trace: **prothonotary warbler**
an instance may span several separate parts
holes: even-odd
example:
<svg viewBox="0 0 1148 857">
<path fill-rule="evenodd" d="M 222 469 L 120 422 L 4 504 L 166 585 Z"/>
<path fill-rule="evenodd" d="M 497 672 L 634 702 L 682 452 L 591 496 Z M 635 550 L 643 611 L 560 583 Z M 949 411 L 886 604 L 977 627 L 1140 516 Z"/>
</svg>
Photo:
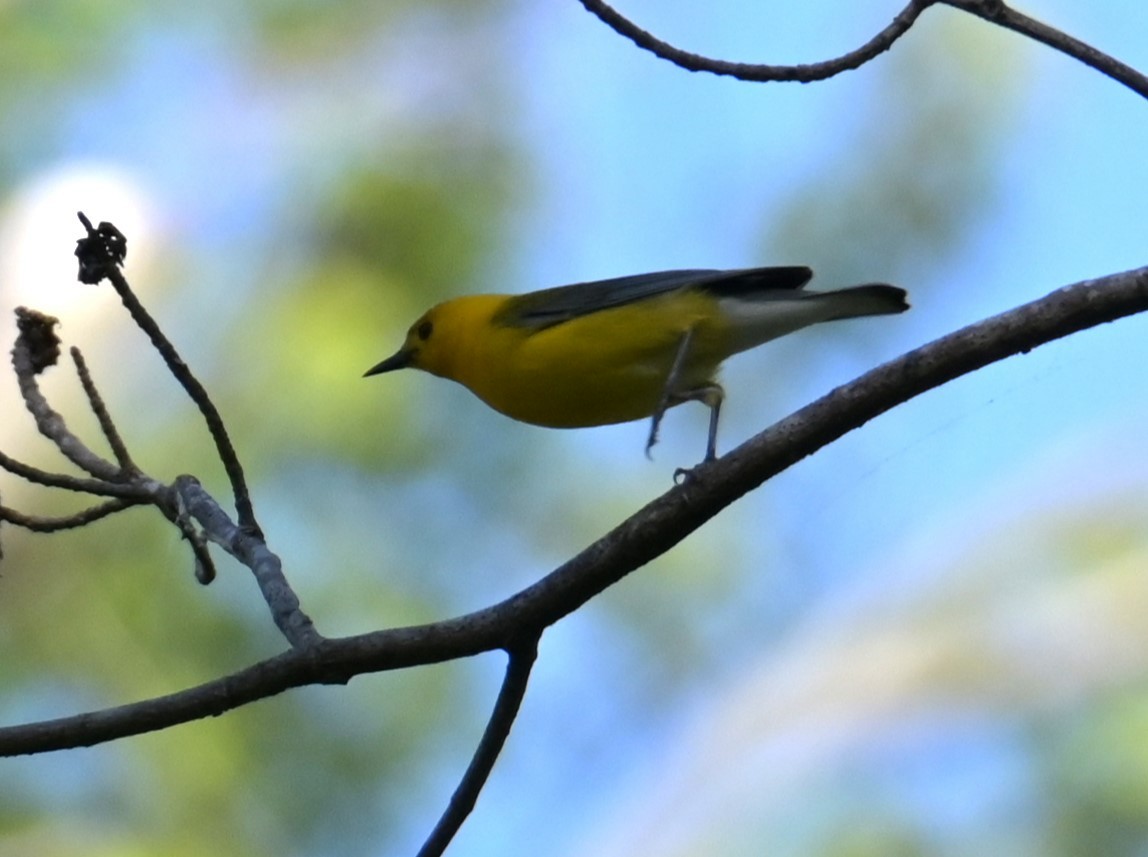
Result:
<svg viewBox="0 0 1148 857">
<path fill-rule="evenodd" d="M 491 407 L 518 421 L 557 428 L 589 427 L 652 417 L 646 452 L 656 443 L 659 423 L 667 408 L 689 401 L 700 401 L 711 409 L 705 462 L 715 458 L 718 418 L 724 392 L 716 380 L 717 369 L 727 357 L 812 324 L 836 319 L 900 313 L 908 309 L 905 290 L 887 284 L 870 284 L 823 292 L 805 290 L 813 272 L 805 266 L 724 270 L 674 270 L 557 287 L 519 295 L 489 294 L 458 297 L 432 307 L 410 327 L 400 351 L 368 370 L 367 377 L 410 366 L 461 383 Z"/>
</svg>

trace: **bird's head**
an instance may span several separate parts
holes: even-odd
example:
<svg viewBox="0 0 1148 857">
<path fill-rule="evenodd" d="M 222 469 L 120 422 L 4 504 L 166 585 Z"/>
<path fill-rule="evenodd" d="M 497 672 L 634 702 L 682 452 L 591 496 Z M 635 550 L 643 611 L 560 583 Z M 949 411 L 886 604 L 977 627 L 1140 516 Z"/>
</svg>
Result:
<svg viewBox="0 0 1148 857">
<path fill-rule="evenodd" d="M 457 298 L 440 304 L 427 311 L 409 328 L 402 346 L 396 353 L 369 369 L 364 376 L 370 376 L 408 367 L 420 369 L 442 377 L 458 380 L 476 341 L 488 333 L 491 318 L 502 297 L 493 295 L 477 295 Z"/>
</svg>

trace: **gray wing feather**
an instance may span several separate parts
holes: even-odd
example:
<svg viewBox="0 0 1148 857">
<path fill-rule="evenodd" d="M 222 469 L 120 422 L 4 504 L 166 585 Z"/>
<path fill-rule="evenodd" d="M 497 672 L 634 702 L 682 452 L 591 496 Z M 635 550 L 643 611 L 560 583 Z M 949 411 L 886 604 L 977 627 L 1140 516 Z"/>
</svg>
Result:
<svg viewBox="0 0 1148 857">
<path fill-rule="evenodd" d="M 506 325 L 542 329 L 581 316 L 684 288 L 697 288 L 721 297 L 776 291 L 791 291 L 799 289 L 811 279 L 812 271 L 807 267 L 791 266 L 730 270 L 714 270 L 708 269 L 664 271 L 556 287 L 512 297 L 493 320 Z"/>
</svg>

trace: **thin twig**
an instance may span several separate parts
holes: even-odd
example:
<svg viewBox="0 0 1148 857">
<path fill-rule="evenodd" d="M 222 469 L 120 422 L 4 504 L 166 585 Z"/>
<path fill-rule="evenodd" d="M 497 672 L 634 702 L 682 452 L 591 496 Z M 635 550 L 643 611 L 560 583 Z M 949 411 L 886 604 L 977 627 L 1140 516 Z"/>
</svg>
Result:
<svg viewBox="0 0 1148 857">
<path fill-rule="evenodd" d="M 508 650 L 508 661 L 505 675 L 489 720 L 469 765 L 452 796 L 445 811 L 416 857 L 440 857 L 472 811 L 515 722 L 527 688 L 529 677 L 537 655 L 537 637 L 533 637 L 519 646 Z"/>
<path fill-rule="evenodd" d="M 139 480 L 129 483 L 107 482 L 103 480 L 82 478 L 42 470 L 13 458 L 0 451 L 0 468 L 35 484 L 99 496 L 118 497 L 128 499 L 153 500 L 157 493 L 163 490 L 163 486 L 153 480 Z"/>
<path fill-rule="evenodd" d="M 50 440 L 65 457 L 93 476 L 109 482 L 124 481 L 124 474 L 118 466 L 95 454 L 69 430 L 63 417 L 52 408 L 39 388 L 38 375 L 45 367 L 41 355 L 45 324 L 50 328 L 56 320 L 20 306 L 16 311 L 19 333 L 11 353 L 12 361 L 21 395 L 41 434 Z"/>
<path fill-rule="evenodd" d="M 1065 33 L 1017 11 L 998 0 L 937 0 L 941 2 L 1038 41 L 1085 64 L 1128 87 L 1144 98 L 1148 98 L 1148 76 L 1081 41 Z"/>
<path fill-rule="evenodd" d="M 207 585 L 214 581 L 217 575 L 215 564 L 208 547 L 206 536 L 196 529 L 195 525 L 183 506 L 183 501 L 178 491 L 173 491 L 176 509 L 164 508 L 164 512 L 172 523 L 179 529 L 183 537 L 190 545 L 195 563 L 195 577 L 200 584 Z"/>
<path fill-rule="evenodd" d="M 50 533 L 85 526 L 116 513 L 146 503 L 144 499 L 130 500 L 116 498 L 67 516 L 51 518 L 24 514 L 14 509 L 0 506 L 0 520 L 31 531 L 41 533 Z"/>
<path fill-rule="evenodd" d="M 500 603 L 467 615 L 426 625 L 378 631 L 351 637 L 320 640 L 312 646 L 296 648 L 240 671 L 184 691 L 119 707 L 50 721 L 0 728 L 0 757 L 91 745 L 216 715 L 301 685 L 343 683 L 357 675 L 442 662 L 496 649 L 513 650 L 525 628 L 547 628 L 631 572 L 668 551 L 734 501 L 798 461 L 891 408 L 959 376 L 1065 336 L 1148 309 L 1148 271 L 1146 267 L 1064 287 L 1040 299 L 938 339 L 845 384 L 695 472 L 693 477 L 655 500 L 541 580 Z"/>
<path fill-rule="evenodd" d="M 859 48 L 834 59 L 810 64 L 778 65 L 731 62 L 703 56 L 685 51 L 659 39 L 635 24 L 602 0 L 579 0 L 584 7 L 618 33 L 659 57 L 689 71 L 702 71 L 752 82 L 813 82 L 827 79 L 845 71 L 855 69 L 889 49 L 895 41 L 907 32 L 921 13 L 936 0 L 911 0 L 886 27 Z"/>
<path fill-rule="evenodd" d="M 108 278 L 136 323 L 146 333 L 174 376 L 198 407 L 212 437 L 233 489 L 237 515 L 241 526 L 258 535 L 263 534 L 256 521 L 243 468 L 219 412 L 207 391 L 194 375 L 156 323 L 135 296 L 119 269 L 113 269 L 108 272 Z"/>
<path fill-rule="evenodd" d="M 16 312 L 20 334 L 11 354 L 24 399 L 39 428 L 72 461 L 100 478 L 96 481 L 48 473 L 17 461 L 0 452 L 0 466 L 34 483 L 99 495 L 116 495 L 121 499 L 63 519 L 39 519 L 11 510 L 2 510 L 12 523 L 43 532 L 81 526 L 119 509 L 145 502 L 155 505 L 179 528 L 192 547 L 196 577 L 203 584 L 211 583 L 215 576 L 214 564 L 203 540 L 190 523 L 171 508 L 173 495 L 166 487 L 143 474 L 133 462 L 93 380 L 81 352 L 76 348 L 70 349 L 85 395 L 119 464 L 114 466 L 94 453 L 68 430 L 64 419 L 49 406 L 39 389 L 37 375 L 55 362 L 59 344 L 53 329 L 57 319 L 20 307 Z M 85 273 L 93 277 L 97 266 L 90 263 Z"/>
<path fill-rule="evenodd" d="M 207 391 L 195 376 L 153 318 L 135 295 L 115 260 L 111 259 L 101 264 L 98 272 L 110 282 L 134 321 L 148 337 L 165 362 L 169 370 L 194 402 L 204 418 L 232 486 L 240 526 L 261 537 L 262 532 L 256 520 L 243 468 L 219 412 Z M 89 220 L 81 212 L 79 216 L 88 231 L 86 249 L 100 248 L 99 238 L 108 230 L 120 235 L 110 224 L 101 223 L 99 229 L 93 229 Z M 85 266 L 92 267 L 99 261 L 84 256 L 81 260 L 81 276 L 85 275 Z M 87 277 L 93 276 L 93 271 L 87 271 Z M 77 248 L 77 255 L 81 255 L 82 248 Z"/>
<path fill-rule="evenodd" d="M 1000 0 L 911 0 L 884 29 L 860 47 L 835 59 L 803 65 L 775 65 L 730 62 L 685 51 L 659 39 L 622 15 L 603 0 L 579 0 L 585 8 L 621 35 L 661 58 L 690 71 L 704 71 L 752 82 L 815 82 L 857 68 L 890 48 L 894 42 L 907 32 L 926 8 L 939 4 L 947 5 L 1031 38 L 1082 62 L 1130 88 L 1143 97 L 1148 98 L 1148 76 L 1079 40 L 1013 9 Z"/>
<path fill-rule="evenodd" d="M 122 439 L 92 378 L 86 363 L 79 348 L 73 346 L 70 350 L 80 380 L 91 408 L 96 417 L 108 443 L 114 454 L 121 471 L 125 473 L 138 473 L 138 469 L 132 460 Z"/>
</svg>

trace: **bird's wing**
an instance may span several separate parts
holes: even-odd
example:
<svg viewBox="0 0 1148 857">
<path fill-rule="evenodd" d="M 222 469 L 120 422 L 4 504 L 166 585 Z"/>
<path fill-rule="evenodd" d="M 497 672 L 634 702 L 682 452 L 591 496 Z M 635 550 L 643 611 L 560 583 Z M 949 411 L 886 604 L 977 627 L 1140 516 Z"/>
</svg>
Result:
<svg viewBox="0 0 1148 857">
<path fill-rule="evenodd" d="M 721 297 L 753 294 L 766 291 L 799 289 L 811 279 L 813 273 L 808 267 L 793 266 L 729 270 L 677 270 L 643 274 L 557 287 L 511 297 L 497 315 L 494 322 L 511 326 L 542 329 L 591 313 L 641 300 L 683 288 L 697 288 Z"/>
</svg>

